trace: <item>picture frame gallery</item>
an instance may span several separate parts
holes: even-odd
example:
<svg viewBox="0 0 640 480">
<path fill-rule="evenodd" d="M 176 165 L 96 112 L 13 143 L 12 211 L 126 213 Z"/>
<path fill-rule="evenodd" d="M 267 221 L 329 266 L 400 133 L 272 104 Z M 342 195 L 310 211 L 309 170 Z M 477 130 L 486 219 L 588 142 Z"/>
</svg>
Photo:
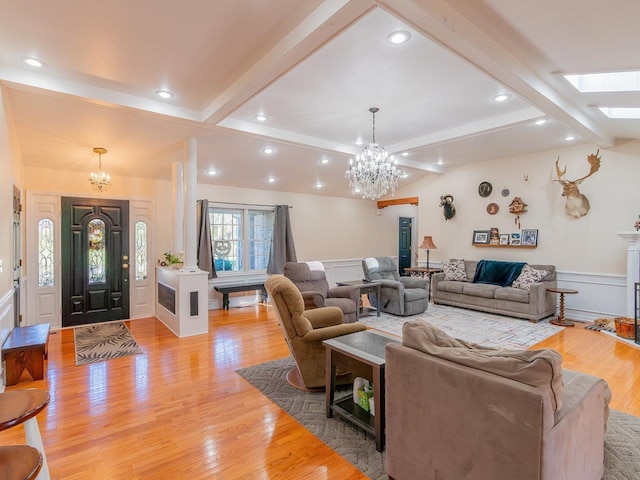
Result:
<svg viewBox="0 0 640 480">
<path fill-rule="evenodd" d="M 516 246 L 536 247 L 538 242 L 538 229 L 523 229 L 519 232 L 514 232 L 499 234 L 496 227 L 489 230 L 474 230 L 473 232 L 472 245 L 483 246 L 483 245 Z M 499 237 L 499 242 L 495 240 Z"/>
</svg>

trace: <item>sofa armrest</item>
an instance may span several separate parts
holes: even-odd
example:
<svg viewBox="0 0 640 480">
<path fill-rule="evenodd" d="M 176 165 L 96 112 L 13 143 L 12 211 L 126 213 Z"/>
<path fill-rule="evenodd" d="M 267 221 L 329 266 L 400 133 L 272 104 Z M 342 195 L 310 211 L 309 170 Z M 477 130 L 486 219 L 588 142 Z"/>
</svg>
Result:
<svg viewBox="0 0 640 480">
<path fill-rule="evenodd" d="M 554 310 L 555 311 L 557 303 L 557 294 L 547 291 L 547 288 L 555 288 L 558 283 L 554 280 L 546 282 L 535 283 L 530 286 L 529 308 L 531 313 L 536 313 Z"/>
<path fill-rule="evenodd" d="M 330 326 L 313 330 L 301 337 L 304 342 L 317 342 L 361 331 L 367 330 L 367 328 L 364 324 L 356 322 Z"/>
<path fill-rule="evenodd" d="M 350 286 L 341 286 L 329 288 L 328 293 L 328 298 L 349 298 L 357 304 L 359 303 L 359 288 Z"/>
<path fill-rule="evenodd" d="M 305 310 L 304 317 L 308 319 L 314 329 L 321 329 L 330 326 L 339 325 L 343 323 L 343 313 L 341 309 L 337 307 L 332 306 L 330 307 L 323 307 L 310 310 Z"/>
<path fill-rule="evenodd" d="M 313 309 L 317 308 L 324 307 L 325 300 L 321 293 L 316 291 L 307 291 L 301 292 L 305 305 L 305 310 L 309 309 Z"/>
</svg>

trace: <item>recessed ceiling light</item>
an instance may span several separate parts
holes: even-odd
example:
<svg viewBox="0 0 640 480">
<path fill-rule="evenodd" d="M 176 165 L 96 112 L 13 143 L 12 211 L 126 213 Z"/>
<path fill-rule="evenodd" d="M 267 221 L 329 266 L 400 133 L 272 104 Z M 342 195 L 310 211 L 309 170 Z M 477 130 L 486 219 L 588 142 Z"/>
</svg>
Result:
<svg viewBox="0 0 640 480">
<path fill-rule="evenodd" d="M 277 180 L 273 177 L 269 177 L 267 180 L 267 182 L 271 183 L 275 183 L 276 181 Z"/>
<path fill-rule="evenodd" d="M 401 44 L 405 43 L 409 40 L 411 36 L 409 32 L 408 31 L 400 30 L 401 31 L 397 31 L 390 33 L 387 37 L 387 38 L 391 43 L 396 44 Z"/>
<path fill-rule="evenodd" d="M 45 65 L 44 64 L 44 63 L 37 59 L 32 57 L 24 57 L 22 60 L 27 64 L 33 67 L 37 67 L 39 68 Z"/>
<path fill-rule="evenodd" d="M 404 178 L 408 178 L 409 176 L 409 174 L 405 172 L 406 173 L 403 173 L 401 177 Z"/>
<path fill-rule="evenodd" d="M 566 141 L 571 141 L 576 139 L 577 137 L 574 135 L 567 135 L 569 136 L 565 136 L 564 139 Z"/>
<path fill-rule="evenodd" d="M 442 165 L 444 164 L 444 160 L 441 158 L 439 159 L 438 159 L 437 163 L 438 165 Z"/>
<path fill-rule="evenodd" d="M 357 188 L 352 192 L 355 194 L 360 193 L 361 190 L 358 188 Z"/>
<path fill-rule="evenodd" d="M 262 114 L 259 114 L 255 116 L 255 119 L 259 121 L 259 122 L 263 122 L 267 120 L 268 117 L 266 115 Z"/>
<path fill-rule="evenodd" d="M 320 182 L 318 182 L 315 184 L 315 188 L 320 189 L 324 187 L 324 184 Z"/>
<path fill-rule="evenodd" d="M 167 90 L 158 90 L 154 93 L 156 93 L 156 95 L 164 99 L 169 99 L 174 97 L 174 94 L 171 92 Z"/>
<path fill-rule="evenodd" d="M 404 157 L 406 157 L 410 154 L 407 152 L 402 152 L 402 154 L 400 154 Z"/>
<path fill-rule="evenodd" d="M 329 159 L 328 158 L 324 158 L 320 161 L 322 162 L 320 163 L 325 165 L 329 163 Z"/>
<path fill-rule="evenodd" d="M 212 169 L 207 170 L 207 175 L 212 176 L 216 175 L 218 173 L 217 170 L 216 170 L 212 168 Z"/>
<path fill-rule="evenodd" d="M 547 123 L 548 119 L 544 118 L 543 118 L 535 121 L 534 123 L 539 126 L 544 124 Z"/>
<path fill-rule="evenodd" d="M 499 102 L 503 102 L 507 100 L 511 97 L 511 95 L 506 93 L 502 93 L 493 97 L 494 101 Z"/>
<path fill-rule="evenodd" d="M 262 151 L 264 154 L 269 155 L 274 153 L 275 151 L 276 150 L 272 147 L 265 147 Z"/>
<path fill-rule="evenodd" d="M 357 139 L 355 143 L 357 145 L 363 145 L 363 143 L 364 143 L 362 139 Z"/>
</svg>

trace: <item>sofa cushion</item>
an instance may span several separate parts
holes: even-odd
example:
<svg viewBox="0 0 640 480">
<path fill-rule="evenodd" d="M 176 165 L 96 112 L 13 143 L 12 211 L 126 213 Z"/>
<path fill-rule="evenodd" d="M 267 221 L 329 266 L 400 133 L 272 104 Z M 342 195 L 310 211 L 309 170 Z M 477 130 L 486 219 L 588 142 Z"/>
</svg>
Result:
<svg viewBox="0 0 640 480">
<path fill-rule="evenodd" d="M 445 280 L 437 283 L 437 290 L 445 292 L 461 294 L 463 293 L 463 287 L 466 284 L 458 281 L 449 281 Z"/>
<path fill-rule="evenodd" d="M 467 277 L 465 267 L 464 260 L 452 260 L 449 262 L 443 262 L 443 269 L 445 276 L 445 280 L 452 281 L 466 281 Z"/>
<path fill-rule="evenodd" d="M 455 363 L 490 373 L 538 388 L 547 396 L 554 411 L 562 409 L 563 382 L 562 375 L 562 356 L 556 351 L 551 349 L 531 350 L 517 350 L 493 349 L 466 343 L 450 336 L 423 320 L 414 320 L 403 324 L 403 345 L 433 356 Z"/>
<path fill-rule="evenodd" d="M 485 298 L 494 298 L 494 293 L 497 289 L 502 288 L 497 285 L 483 284 L 479 284 L 467 283 L 463 285 L 463 293 L 466 295 Z"/>
<path fill-rule="evenodd" d="M 476 268 L 475 274 L 473 278 L 473 283 L 493 284 L 505 287 L 510 286 L 519 275 L 526 264 L 523 262 L 511 262 L 488 260 L 480 260 Z"/>
<path fill-rule="evenodd" d="M 503 287 L 505 288 L 500 288 L 495 291 L 494 296 L 495 299 L 502 300 L 511 301 L 521 303 L 529 303 L 529 290 L 522 289 L 510 287 Z"/>
<path fill-rule="evenodd" d="M 538 270 L 526 265 L 518 277 L 513 283 L 513 287 L 516 288 L 526 290 L 530 290 L 531 285 L 539 282 L 550 273 L 545 270 Z"/>
<path fill-rule="evenodd" d="M 428 293 L 427 289 L 419 288 L 405 288 L 404 293 L 404 297 L 405 305 L 410 302 L 419 300 L 428 298 Z"/>
</svg>

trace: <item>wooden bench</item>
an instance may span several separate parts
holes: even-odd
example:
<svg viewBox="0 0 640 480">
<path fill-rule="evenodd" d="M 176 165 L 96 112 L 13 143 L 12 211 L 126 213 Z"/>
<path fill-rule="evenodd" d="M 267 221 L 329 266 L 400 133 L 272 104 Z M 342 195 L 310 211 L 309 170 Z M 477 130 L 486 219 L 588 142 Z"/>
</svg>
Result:
<svg viewBox="0 0 640 480">
<path fill-rule="evenodd" d="M 48 353 L 48 343 L 50 324 L 43 324 L 14 328 L 2 347 L 2 356 L 6 363 L 6 386 L 16 385 L 25 369 L 29 372 L 33 380 L 40 380 L 44 378 L 44 361 L 47 357 Z"/>
<path fill-rule="evenodd" d="M 264 281 L 256 282 L 245 284 L 223 285 L 218 285 L 214 286 L 215 290 L 223 294 L 223 309 L 229 310 L 229 293 L 242 292 L 250 291 L 261 290 L 262 300 L 266 302 L 267 296 L 267 292 L 264 285 Z"/>
</svg>

